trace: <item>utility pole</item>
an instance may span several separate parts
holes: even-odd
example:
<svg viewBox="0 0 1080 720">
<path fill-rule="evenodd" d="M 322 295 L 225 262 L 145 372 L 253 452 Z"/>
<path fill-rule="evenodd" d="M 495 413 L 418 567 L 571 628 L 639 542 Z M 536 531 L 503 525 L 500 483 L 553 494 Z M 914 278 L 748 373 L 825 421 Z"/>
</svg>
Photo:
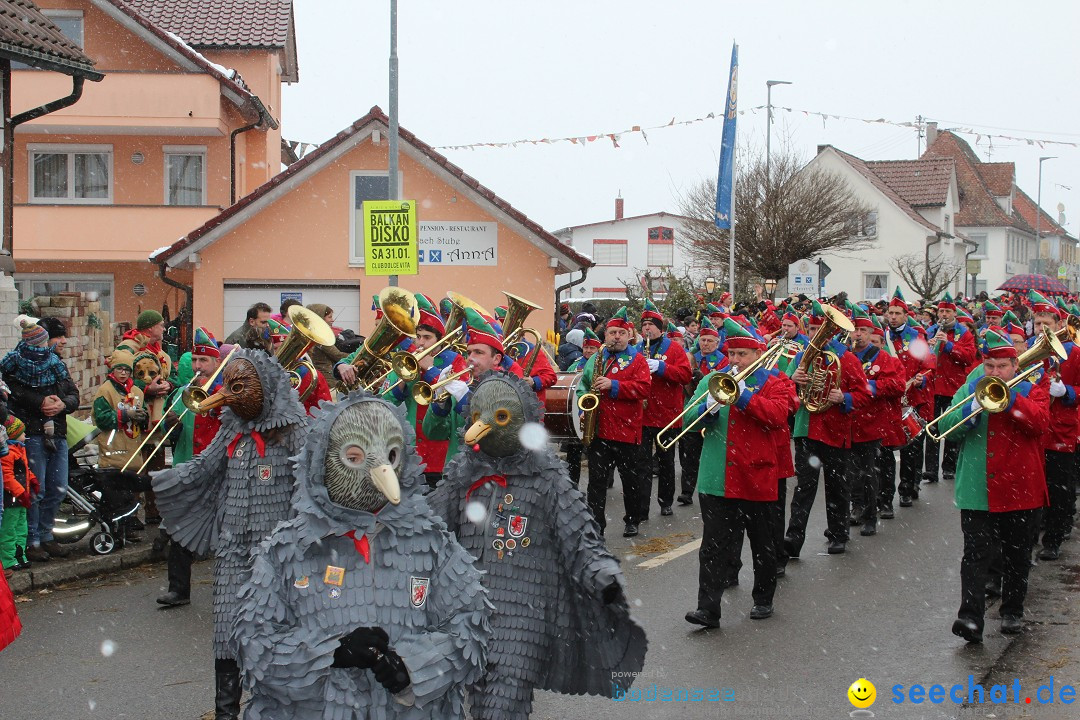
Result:
<svg viewBox="0 0 1080 720">
<path fill-rule="evenodd" d="M 397 45 L 397 0 L 390 0 L 390 46 L 389 69 L 389 124 L 388 199 L 398 200 L 399 150 L 398 91 L 399 72 L 398 68 Z M 388 281 L 389 287 L 398 286 L 398 275 L 389 275 Z"/>
<path fill-rule="evenodd" d="M 1038 189 L 1037 193 L 1036 222 L 1035 232 L 1036 246 L 1035 251 L 1037 256 L 1041 256 L 1041 212 L 1042 214 L 1041 204 L 1042 168 L 1043 162 L 1050 159 L 1055 159 L 1057 156 L 1044 156 L 1039 158 Z"/>
<path fill-rule="evenodd" d="M 771 133 L 772 117 L 771 90 L 774 85 L 784 85 L 793 84 L 789 81 L 785 81 L 767 80 L 767 115 L 766 158 L 766 192 L 768 194 L 771 177 Z"/>
<path fill-rule="evenodd" d="M 917 115 L 916 121 L 917 133 L 917 148 L 916 159 L 921 157 L 922 149 L 923 127 L 923 118 L 921 115 Z"/>
</svg>

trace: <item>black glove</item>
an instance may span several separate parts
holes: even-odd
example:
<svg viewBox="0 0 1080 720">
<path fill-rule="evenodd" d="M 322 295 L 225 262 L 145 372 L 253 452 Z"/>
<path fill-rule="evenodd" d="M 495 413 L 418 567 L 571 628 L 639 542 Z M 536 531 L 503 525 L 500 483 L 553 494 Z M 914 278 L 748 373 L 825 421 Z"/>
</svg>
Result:
<svg viewBox="0 0 1080 720">
<path fill-rule="evenodd" d="M 612 581 L 602 592 L 602 599 L 605 605 L 611 605 L 616 603 L 624 598 L 622 587 L 617 581 Z"/>
<path fill-rule="evenodd" d="M 393 650 L 386 650 L 371 668 L 376 678 L 390 693 L 395 694 L 399 693 L 408 687 L 411 683 L 407 667 L 399 656 Z"/>
<path fill-rule="evenodd" d="M 333 667 L 342 667 L 371 668 L 382 654 L 388 651 L 388 635 L 382 628 L 362 627 L 354 630 L 340 640 L 340 644 L 334 655 Z"/>
</svg>

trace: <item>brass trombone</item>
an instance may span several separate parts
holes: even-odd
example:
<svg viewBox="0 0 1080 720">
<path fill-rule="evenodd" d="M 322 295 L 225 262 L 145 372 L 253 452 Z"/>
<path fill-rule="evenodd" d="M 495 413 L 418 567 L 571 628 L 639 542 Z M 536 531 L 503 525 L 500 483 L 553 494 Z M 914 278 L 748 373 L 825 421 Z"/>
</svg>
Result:
<svg viewBox="0 0 1080 720">
<path fill-rule="evenodd" d="M 450 382 L 473 371 L 473 366 L 469 365 L 464 369 L 443 378 L 434 384 L 430 384 L 424 381 L 418 381 L 413 385 L 412 392 L 412 396 L 417 405 L 429 405 L 432 401 L 439 402 L 445 399 L 447 393 L 444 392 L 436 396 L 435 391 L 441 388 Z"/>
<path fill-rule="evenodd" d="M 738 398 L 740 393 L 739 384 L 760 368 L 766 367 L 784 352 L 784 344 L 777 344 L 768 348 L 753 362 L 737 374 L 725 373 L 715 373 L 709 379 L 706 391 L 693 398 L 684 410 L 662 429 L 658 432 L 656 440 L 658 447 L 664 450 L 670 449 L 681 437 L 689 432 L 717 405 L 732 405 Z M 704 412 L 681 429 L 678 435 L 665 442 L 661 439 L 663 435 L 675 427 L 687 413 L 697 407 L 707 397 L 713 399 Z"/>
<path fill-rule="evenodd" d="M 1068 356 L 1057 336 L 1047 328 L 1038 341 L 1018 358 L 1018 368 L 1027 368 L 1007 382 L 995 377 L 983 377 L 976 384 L 974 390 L 961 400 L 955 403 L 938 416 L 926 424 L 925 431 L 930 438 L 940 441 L 983 411 L 992 414 L 1002 412 L 1008 407 L 1012 389 L 1042 367 L 1043 360 L 1055 356 L 1060 360 L 1065 360 Z M 980 406 L 969 413 L 947 430 L 938 434 L 933 430 L 943 419 L 956 410 L 969 404 L 974 399 Z"/>
<path fill-rule="evenodd" d="M 366 390 L 370 392 L 375 392 L 391 373 L 396 373 L 400 382 L 410 382 L 417 379 L 421 373 L 419 361 L 450 343 L 463 332 L 460 326 L 448 332 L 440 339 L 430 347 L 416 353 L 398 352 L 392 354 L 390 360 L 391 367 L 383 374 L 367 385 Z"/>
<path fill-rule="evenodd" d="M 218 366 L 214 372 L 202 386 L 193 386 L 190 382 L 181 393 L 180 399 L 185 408 L 179 415 L 176 422 L 163 436 L 147 457 L 136 473 L 141 474 L 150 460 L 164 444 L 175 427 L 180 424 L 179 420 L 189 411 L 198 412 L 198 402 L 205 401 L 209 390 L 228 361 L 240 346 L 234 346 L 227 356 Z M 161 418 L 147 434 L 120 471 L 125 471 L 153 435 L 165 421 L 168 414 L 176 404 L 175 399 L 163 413 Z"/>
</svg>

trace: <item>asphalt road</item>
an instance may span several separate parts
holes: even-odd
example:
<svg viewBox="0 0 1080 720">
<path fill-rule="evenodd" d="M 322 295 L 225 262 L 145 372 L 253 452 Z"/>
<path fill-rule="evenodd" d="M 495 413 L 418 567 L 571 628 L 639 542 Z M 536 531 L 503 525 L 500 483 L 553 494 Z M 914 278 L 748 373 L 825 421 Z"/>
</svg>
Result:
<svg viewBox="0 0 1080 720">
<path fill-rule="evenodd" d="M 730 702 L 670 702 L 538 694 L 533 718 L 847 718 L 854 710 L 846 696 L 848 685 L 863 676 L 876 685 L 879 699 L 870 710 L 878 718 L 1014 717 L 1075 717 L 1062 706 L 983 706 L 964 708 L 951 702 L 893 705 L 891 687 L 976 682 L 988 678 L 1012 640 L 998 632 L 995 606 L 990 607 L 984 644 L 969 646 L 949 632 L 959 601 L 959 565 L 962 548 L 958 513 L 951 504 L 951 483 L 923 487 L 922 497 L 913 509 L 897 509 L 897 519 L 882 522 L 878 536 L 864 539 L 855 532 L 844 556 L 825 555 L 823 499 L 819 491 L 801 560 L 791 562 L 777 592 L 775 616 L 765 621 L 750 621 L 752 573 L 747 543 L 740 587 L 727 591 L 721 629 L 708 632 L 687 624 L 682 616 L 695 606 L 698 562 L 694 550 L 663 562 L 661 554 L 701 538 L 697 504 L 662 519 L 655 508 L 641 535 L 632 541 L 621 538 L 621 499 L 617 484 L 609 494 L 609 546 L 623 561 L 635 614 L 648 632 L 650 644 L 646 667 L 634 686 L 648 694 L 651 688 L 715 689 Z M 0 655 L 0 715 L 6 720 L 49 718 L 200 718 L 213 707 L 209 563 L 197 565 L 191 606 L 159 611 L 153 599 L 165 589 L 164 566 L 153 566 L 23 599 L 18 606 L 25 626 L 22 637 Z M 1027 621 L 1037 625 L 1061 612 L 1038 607 L 1037 597 L 1062 582 L 1059 568 L 1034 568 Z M 1080 684 L 1074 668 L 1058 669 L 1058 683 Z M 1075 565 L 1079 554 L 1072 543 L 1058 565 Z M 1028 642 L 1023 652 L 1041 652 Z"/>
</svg>

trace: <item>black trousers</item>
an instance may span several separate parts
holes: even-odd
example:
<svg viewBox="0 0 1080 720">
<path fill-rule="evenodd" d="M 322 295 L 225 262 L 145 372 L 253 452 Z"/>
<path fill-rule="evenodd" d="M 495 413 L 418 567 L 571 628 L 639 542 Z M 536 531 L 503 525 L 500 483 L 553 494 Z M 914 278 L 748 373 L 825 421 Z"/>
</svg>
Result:
<svg viewBox="0 0 1080 720">
<path fill-rule="evenodd" d="M 643 518 L 642 508 L 647 506 L 649 495 L 641 492 L 641 475 L 648 469 L 642 467 L 639 445 L 597 438 L 591 442 L 588 450 L 589 474 L 587 492 L 587 502 L 602 532 L 606 527 L 605 505 L 609 479 L 617 467 L 622 481 L 625 513 L 623 519 L 624 523 L 640 523 Z"/>
<path fill-rule="evenodd" d="M 786 525 L 785 520 L 787 504 L 786 496 L 787 478 L 779 478 L 778 483 L 778 499 L 770 504 L 770 518 L 777 565 L 782 566 L 786 565 L 788 558 L 784 545 L 785 531 Z"/>
<path fill-rule="evenodd" d="M 961 523 L 964 540 L 964 550 L 961 565 L 961 605 L 957 617 L 975 622 L 981 631 L 984 622 L 985 604 L 985 588 L 992 551 L 996 544 L 1000 547 L 1002 566 L 1002 594 L 1000 614 L 1022 617 L 1027 589 L 1033 533 L 1031 529 L 1037 515 L 1034 510 L 996 512 L 961 510 Z"/>
<path fill-rule="evenodd" d="M 580 484 L 581 462 L 583 447 L 578 441 L 568 441 L 565 445 L 565 455 L 568 466 L 570 479 L 576 488 Z"/>
<path fill-rule="evenodd" d="M 959 443 L 947 437 L 944 442 L 944 450 L 940 465 L 942 474 L 955 474 L 959 452 Z M 940 443 L 925 435 L 925 459 L 926 473 L 934 477 L 940 477 L 938 471 L 939 463 L 938 459 Z M 952 399 L 950 396 L 934 395 L 934 418 L 940 415 L 950 407 Z"/>
<path fill-rule="evenodd" d="M 900 452 L 900 465 L 899 492 L 900 496 L 914 499 L 918 498 L 924 458 L 924 451 L 925 433 L 922 433 L 910 443 L 902 448 Z"/>
<path fill-rule="evenodd" d="M 695 430 L 685 435 L 679 440 L 678 447 L 681 470 L 681 494 L 691 497 L 696 490 L 701 453 L 703 445 L 703 434 Z"/>
<path fill-rule="evenodd" d="M 190 598 L 191 572 L 194 556 L 192 552 L 175 541 L 171 541 L 168 553 L 167 564 L 168 586 L 169 591 L 186 598 Z"/>
<path fill-rule="evenodd" d="M 797 551 L 804 543 L 807 523 L 817 492 L 819 472 L 824 471 L 826 510 L 828 528 L 825 534 L 831 541 L 848 542 L 848 516 L 850 500 L 850 489 L 847 483 L 847 465 L 850 453 L 849 449 L 835 448 L 818 441 L 807 438 L 795 438 L 795 463 L 797 482 L 791 502 L 790 515 L 786 536 L 794 545 Z"/>
<path fill-rule="evenodd" d="M 880 439 L 867 442 L 853 443 L 849 454 L 848 470 L 850 479 L 852 514 L 860 510 L 858 518 L 864 524 L 876 521 L 878 504 L 879 476 L 877 469 L 877 458 L 880 447 Z"/>
<path fill-rule="evenodd" d="M 892 505 L 896 492 L 896 461 L 894 453 L 895 448 L 882 446 L 877 453 L 876 469 L 879 486 L 877 503 L 879 511 L 884 508 Z"/>
<path fill-rule="evenodd" d="M 666 450 L 661 449 L 655 442 L 657 436 L 662 428 L 644 426 L 642 430 L 642 440 L 640 452 L 641 461 L 645 469 L 642 475 L 642 489 L 644 505 L 642 516 L 643 520 L 648 517 L 651 504 L 651 497 L 652 483 L 650 469 L 655 456 L 658 466 L 657 500 L 661 507 L 670 507 L 674 501 L 675 487 L 675 462 L 676 448 L 673 446 Z"/>
<path fill-rule="evenodd" d="M 1074 453 L 1051 451 L 1045 453 L 1045 472 L 1050 504 L 1043 512 L 1043 530 L 1042 545 L 1050 547 L 1059 547 L 1072 525 L 1075 505 L 1075 470 Z"/>
<path fill-rule="evenodd" d="M 744 531 L 749 538 L 753 560 L 755 581 L 752 594 L 755 605 L 771 605 L 776 587 L 776 559 L 774 541 L 770 518 L 771 503 L 725 498 L 699 493 L 703 525 L 703 534 L 699 557 L 699 579 L 698 608 L 720 616 L 724 582 L 731 574 L 738 561 L 738 549 Z"/>
</svg>

